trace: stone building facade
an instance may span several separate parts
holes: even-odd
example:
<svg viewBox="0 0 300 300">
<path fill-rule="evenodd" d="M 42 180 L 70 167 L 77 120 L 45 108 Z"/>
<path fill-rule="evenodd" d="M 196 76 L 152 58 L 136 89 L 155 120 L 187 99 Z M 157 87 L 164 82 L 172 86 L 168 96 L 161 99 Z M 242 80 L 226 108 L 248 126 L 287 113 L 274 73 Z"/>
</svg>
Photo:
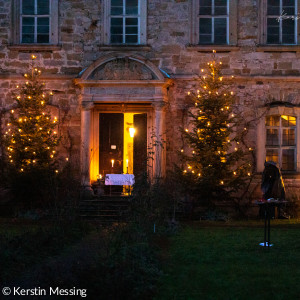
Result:
<svg viewBox="0 0 300 300">
<path fill-rule="evenodd" d="M 123 114 L 125 123 L 122 135 L 126 135 L 126 117 L 128 126 L 132 126 L 135 115 L 145 115 L 147 127 L 146 134 L 148 147 L 153 147 L 153 137 L 167 141 L 164 148 L 155 147 L 152 171 L 153 177 L 163 175 L 176 159 L 178 150 L 184 147 L 179 128 L 187 125 L 187 112 L 189 105 L 186 100 L 186 94 L 193 86 L 200 71 L 212 57 L 212 49 L 216 50 L 216 59 L 223 62 L 224 76 L 236 76 L 234 81 L 238 104 L 247 119 L 252 120 L 249 126 L 248 145 L 255 150 L 257 174 L 263 171 L 265 159 L 277 159 L 283 170 L 286 185 L 292 189 L 297 188 L 300 169 L 300 22 L 297 17 L 300 6 L 299 0 L 291 0 L 289 6 L 285 6 L 284 1 L 248 0 L 85 0 L 0 0 L 0 104 L 3 109 L 10 109 L 13 104 L 11 93 L 17 83 L 23 82 L 22 75 L 31 63 L 31 53 L 37 56 L 36 64 L 43 70 L 42 79 L 48 89 L 55 92 L 51 103 L 67 114 L 62 126 L 72 140 L 74 159 L 81 153 L 81 166 L 84 186 L 89 187 L 101 172 L 101 160 L 104 156 L 110 164 L 112 158 L 101 147 L 101 114 Z M 125 165 L 133 170 L 132 140 L 126 144 L 127 159 L 123 153 L 119 159 L 125 172 Z M 110 144 L 112 154 L 119 146 Z M 288 14 L 282 16 L 283 11 Z"/>
</svg>

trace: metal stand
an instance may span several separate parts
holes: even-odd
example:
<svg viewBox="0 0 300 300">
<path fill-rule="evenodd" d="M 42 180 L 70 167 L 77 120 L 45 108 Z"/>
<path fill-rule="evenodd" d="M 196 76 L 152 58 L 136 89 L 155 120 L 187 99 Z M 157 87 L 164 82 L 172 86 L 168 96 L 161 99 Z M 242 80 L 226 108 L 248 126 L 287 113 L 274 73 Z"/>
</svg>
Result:
<svg viewBox="0 0 300 300">
<path fill-rule="evenodd" d="M 264 223 L 264 243 L 260 243 L 261 246 L 268 247 L 268 248 L 274 244 L 270 244 L 270 226 L 271 212 L 271 208 L 270 210 L 271 205 L 268 203 L 265 203 L 260 205 L 263 205 L 264 209 L 265 222 Z"/>
</svg>

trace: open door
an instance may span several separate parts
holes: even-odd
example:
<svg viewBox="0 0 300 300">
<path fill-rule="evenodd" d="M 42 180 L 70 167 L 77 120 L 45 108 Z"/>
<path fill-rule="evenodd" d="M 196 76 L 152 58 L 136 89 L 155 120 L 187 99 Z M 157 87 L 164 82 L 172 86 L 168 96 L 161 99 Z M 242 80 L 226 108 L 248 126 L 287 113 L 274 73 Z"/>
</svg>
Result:
<svg viewBox="0 0 300 300">
<path fill-rule="evenodd" d="M 121 113 L 100 113 L 99 124 L 100 133 L 99 158 L 99 172 L 102 176 L 113 173 L 116 174 L 123 174 L 123 137 L 124 119 L 124 115 Z"/>
<path fill-rule="evenodd" d="M 135 114 L 134 117 L 134 127 L 136 130 L 134 138 L 133 157 L 133 172 L 135 176 L 136 177 L 137 177 L 147 172 L 147 116 L 146 112 L 141 114 Z"/>
</svg>

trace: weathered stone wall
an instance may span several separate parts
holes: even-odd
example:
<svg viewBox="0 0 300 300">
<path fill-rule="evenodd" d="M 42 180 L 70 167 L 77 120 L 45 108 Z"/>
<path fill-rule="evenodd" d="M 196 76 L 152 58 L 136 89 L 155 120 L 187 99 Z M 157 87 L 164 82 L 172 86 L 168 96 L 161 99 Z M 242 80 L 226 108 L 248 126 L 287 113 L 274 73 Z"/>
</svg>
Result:
<svg viewBox="0 0 300 300">
<path fill-rule="evenodd" d="M 128 51 L 117 47 L 100 47 L 103 39 L 103 0 L 59 0 L 59 19 L 58 23 L 59 41 L 59 47 L 49 50 L 32 50 L 30 46 L 20 49 L 12 45 L 12 33 L 14 26 L 12 16 L 12 0 L 0 0 L 0 104 L 2 108 L 9 108 L 12 104 L 11 92 L 16 84 L 23 80 L 21 76 L 29 67 L 31 60 L 29 54 L 33 53 L 37 55 L 36 63 L 42 70 L 47 89 L 54 91 L 53 104 L 59 106 L 62 111 L 68 111 L 68 118 L 65 125 L 70 131 L 78 151 L 80 135 L 80 88 L 74 84 L 73 79 L 77 77 L 80 72 L 89 66 L 101 56 L 118 51 Z M 207 61 L 212 59 L 212 52 L 190 45 L 191 29 L 191 0 L 148 0 L 147 33 L 147 47 L 131 47 L 130 53 L 135 53 L 144 57 L 169 74 L 174 81 L 168 92 L 169 102 L 167 106 L 167 162 L 169 166 L 176 160 L 177 152 L 182 145 L 179 127 L 185 125 L 188 105 L 185 95 L 193 85 L 193 78 L 200 74 L 200 69 L 205 68 Z M 296 47 L 290 47 L 287 52 L 279 49 L 266 51 L 258 46 L 259 22 L 258 0 L 244 0 L 239 2 L 238 9 L 238 40 L 237 47 L 225 47 L 216 54 L 216 59 L 223 62 L 224 74 L 237 76 L 234 82 L 237 93 L 238 103 L 247 112 L 249 119 L 257 114 L 257 108 L 272 98 L 278 101 L 287 101 L 299 106 L 300 100 L 300 49 Z M 249 145 L 255 147 L 257 130 L 255 122 L 249 130 Z"/>
</svg>

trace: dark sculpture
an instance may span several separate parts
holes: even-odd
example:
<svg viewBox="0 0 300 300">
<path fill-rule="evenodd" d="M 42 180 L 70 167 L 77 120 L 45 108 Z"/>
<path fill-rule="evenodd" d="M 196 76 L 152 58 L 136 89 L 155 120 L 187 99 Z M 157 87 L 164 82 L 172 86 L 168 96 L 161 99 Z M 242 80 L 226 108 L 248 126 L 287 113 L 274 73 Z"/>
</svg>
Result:
<svg viewBox="0 0 300 300">
<path fill-rule="evenodd" d="M 267 161 L 269 162 L 265 162 L 265 168 L 263 172 L 262 177 L 261 189 L 263 193 L 263 198 L 265 201 L 272 198 L 275 200 L 284 201 L 285 199 L 285 189 L 281 173 L 279 168 L 278 168 L 276 163 L 272 161 Z M 278 205 L 278 218 L 287 218 L 283 212 L 282 209 L 282 205 Z M 275 214 L 275 212 L 274 211 L 273 214 L 273 218 Z M 260 217 L 262 213 L 260 210 Z"/>
</svg>

